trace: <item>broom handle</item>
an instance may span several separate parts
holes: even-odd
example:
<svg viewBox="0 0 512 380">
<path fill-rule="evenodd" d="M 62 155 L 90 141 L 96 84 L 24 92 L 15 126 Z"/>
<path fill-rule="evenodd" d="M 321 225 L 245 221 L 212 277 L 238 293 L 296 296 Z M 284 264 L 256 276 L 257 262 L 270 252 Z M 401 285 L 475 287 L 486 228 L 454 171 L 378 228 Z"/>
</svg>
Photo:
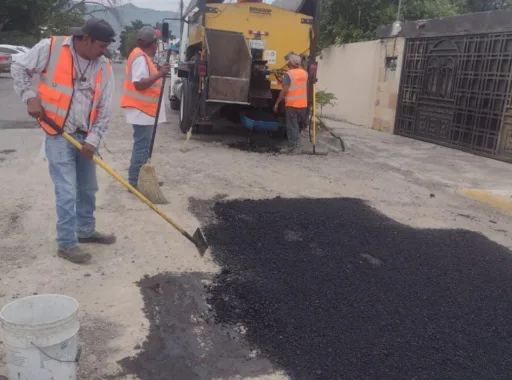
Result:
<svg viewBox="0 0 512 380">
<path fill-rule="evenodd" d="M 313 153 L 316 153 L 316 87 L 314 83 L 312 87 L 313 89 L 313 93 L 312 112 L 313 116 L 312 121 L 313 125 L 312 138 L 313 149 Z"/>
<path fill-rule="evenodd" d="M 148 200 L 145 196 L 132 186 L 117 173 L 100 159 L 99 157 L 93 156 L 92 160 L 99 166 L 120 183 L 158 214 L 170 224 L 177 230 L 184 235 L 188 235 L 188 233 L 180 226 L 173 221 L 170 217 Z M 77 149 L 80 151 L 82 149 L 82 145 L 76 140 L 66 132 L 62 132 L 62 136 Z"/>
<path fill-rule="evenodd" d="M 162 79 L 162 84 L 158 103 L 156 116 L 155 118 L 154 125 L 150 147 L 149 151 L 148 160 L 150 160 L 152 156 L 156 134 L 158 124 L 158 120 L 162 103 L 163 98 L 165 90 L 165 84 L 167 76 L 166 74 Z M 168 64 L 170 60 L 170 56 L 171 52 L 168 48 L 166 60 L 166 62 L 164 63 Z"/>
</svg>

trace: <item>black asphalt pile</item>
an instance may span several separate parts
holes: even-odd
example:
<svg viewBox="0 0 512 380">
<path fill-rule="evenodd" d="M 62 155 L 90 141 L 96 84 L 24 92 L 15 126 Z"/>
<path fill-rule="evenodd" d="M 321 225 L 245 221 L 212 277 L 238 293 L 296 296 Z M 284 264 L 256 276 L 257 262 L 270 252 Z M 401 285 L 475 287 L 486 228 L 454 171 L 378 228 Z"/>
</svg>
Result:
<svg viewBox="0 0 512 380">
<path fill-rule="evenodd" d="M 208 301 L 213 308 L 216 323 L 223 325 L 243 324 L 247 330 L 245 335 L 249 345 L 271 360 L 276 367 L 285 370 L 293 379 L 438 380 L 511 380 L 512 373 L 512 252 L 477 233 L 464 230 L 415 229 L 400 224 L 378 213 L 362 201 L 355 199 L 275 199 L 219 202 L 213 207 L 218 221 L 204 229 L 215 259 L 223 268 L 209 289 Z"/>
</svg>

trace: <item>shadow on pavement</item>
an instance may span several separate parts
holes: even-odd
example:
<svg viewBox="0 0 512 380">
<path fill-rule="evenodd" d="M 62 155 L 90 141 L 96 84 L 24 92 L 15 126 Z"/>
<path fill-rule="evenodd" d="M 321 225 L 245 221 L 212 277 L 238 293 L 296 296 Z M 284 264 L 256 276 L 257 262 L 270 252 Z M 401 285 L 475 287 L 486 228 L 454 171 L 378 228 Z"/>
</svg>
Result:
<svg viewBox="0 0 512 380">
<path fill-rule="evenodd" d="M 395 222 L 358 199 L 278 199 L 212 202 L 192 201 L 191 208 L 207 225 L 204 230 L 216 261 L 223 269 L 206 288 L 210 310 L 196 300 L 205 298 L 200 277 L 188 275 L 143 280 L 141 284 L 152 332 L 138 357 L 124 361 L 123 365 L 142 379 L 204 379 L 242 377 L 271 371 L 269 366 L 262 360 L 249 371 L 243 372 L 243 359 L 251 350 L 235 353 L 244 343 L 294 379 L 441 380 L 507 380 L 512 372 L 512 323 L 512 252 L 480 234 L 464 230 L 415 229 Z M 182 335 L 195 330 L 202 330 L 210 345 L 190 345 Z M 237 336 L 235 345 L 222 341 L 229 326 L 244 333 Z M 198 308 L 204 316 L 213 314 L 213 322 L 193 323 Z M 155 375 L 135 369 L 153 365 L 164 375 Z M 155 295 L 149 297 L 152 281 L 156 281 Z M 206 214 L 213 208 L 215 222 Z M 222 355 L 230 359 L 220 365 Z M 164 372 L 173 365 L 177 370 Z"/>
</svg>

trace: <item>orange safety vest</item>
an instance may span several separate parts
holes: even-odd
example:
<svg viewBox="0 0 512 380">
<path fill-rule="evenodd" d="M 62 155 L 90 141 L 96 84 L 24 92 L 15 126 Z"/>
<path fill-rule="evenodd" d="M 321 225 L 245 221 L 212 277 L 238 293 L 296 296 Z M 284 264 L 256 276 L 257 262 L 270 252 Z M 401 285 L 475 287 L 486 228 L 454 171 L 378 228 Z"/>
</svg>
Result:
<svg viewBox="0 0 512 380">
<path fill-rule="evenodd" d="M 141 56 L 144 56 L 148 65 L 150 75 L 156 74 L 158 71 L 150 57 L 139 48 L 135 47 L 128 58 L 125 71 L 124 87 L 121 102 L 121 108 L 130 107 L 135 108 L 143 112 L 152 117 L 156 117 L 161 88 L 162 79 L 157 80 L 153 85 L 145 90 L 141 91 L 136 90 L 135 86 L 132 80 L 132 65 L 135 60 Z"/>
<path fill-rule="evenodd" d="M 64 36 L 52 36 L 51 40 L 50 55 L 48 64 L 44 72 L 40 74 L 40 79 L 38 87 L 38 93 L 44 110 L 45 116 L 53 121 L 63 129 L 70 108 L 74 90 L 73 81 L 75 74 L 75 69 L 73 61 L 73 56 L 70 46 L 64 44 L 68 37 Z M 89 122 L 88 133 L 98 116 L 98 106 L 101 92 L 105 87 L 110 77 L 111 67 L 110 61 L 106 58 L 102 58 L 103 61 L 96 75 L 94 95 L 89 118 Z M 50 126 L 41 120 L 37 120 L 46 133 L 53 135 L 59 134 Z M 107 75 L 102 75 L 105 70 Z"/>
<path fill-rule="evenodd" d="M 285 98 L 285 104 L 287 107 L 302 108 L 307 108 L 307 89 L 308 75 L 306 71 L 302 69 L 299 68 L 295 69 L 290 69 L 287 73 L 290 79 L 290 86 Z"/>
</svg>

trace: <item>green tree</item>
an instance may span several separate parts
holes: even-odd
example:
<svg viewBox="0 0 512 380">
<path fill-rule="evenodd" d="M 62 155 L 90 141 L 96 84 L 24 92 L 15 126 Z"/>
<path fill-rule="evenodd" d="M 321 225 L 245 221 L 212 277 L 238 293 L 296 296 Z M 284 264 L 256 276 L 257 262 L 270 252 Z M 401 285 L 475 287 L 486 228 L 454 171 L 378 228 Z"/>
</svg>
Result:
<svg viewBox="0 0 512 380">
<path fill-rule="evenodd" d="M 87 5 L 95 3 L 95 1 L 81 0 L 77 2 L 73 3 L 69 0 L 0 0 L 0 43 L 31 45 L 35 43 L 42 38 L 52 35 L 65 35 L 69 33 L 69 27 L 80 25 L 84 22 L 84 17 L 89 16 Z M 115 14 L 117 13 L 115 6 L 121 4 L 122 0 L 102 0 L 101 6 L 103 10 L 108 10 Z"/>
<path fill-rule="evenodd" d="M 325 0 L 322 11 L 320 44 L 324 47 L 334 44 L 340 44 L 374 39 L 376 30 L 380 25 L 389 24 L 396 20 L 397 14 L 398 0 Z M 422 19 L 428 19 L 452 16 L 488 8 L 497 9 L 497 2 L 502 9 L 511 0 L 402 0 L 402 7 L 400 17 L 402 21 L 408 21 Z"/>
<path fill-rule="evenodd" d="M 316 104 L 320 109 L 320 114 L 323 114 L 323 108 L 327 105 L 328 105 L 332 107 L 336 104 L 337 99 L 335 95 L 332 93 L 321 90 L 316 92 Z"/>
<path fill-rule="evenodd" d="M 119 50 L 121 54 L 122 57 L 127 58 L 133 49 L 136 45 L 136 32 L 133 30 L 126 30 L 126 29 L 120 33 L 120 43 Z"/>
<path fill-rule="evenodd" d="M 459 4 L 461 8 L 466 12 L 464 13 L 480 12 L 503 9 L 512 9 L 512 0 L 461 0 Z"/>
<path fill-rule="evenodd" d="M 137 20 L 131 22 L 131 26 L 129 28 L 136 31 L 140 29 L 145 26 L 147 26 L 149 25 L 142 22 L 142 21 L 137 19 Z"/>
<path fill-rule="evenodd" d="M 144 26 L 148 26 L 140 20 L 132 21 L 130 25 L 125 26 L 124 30 L 120 33 L 120 45 L 119 50 L 122 57 L 127 58 L 131 52 L 136 46 L 136 32 Z"/>
</svg>

